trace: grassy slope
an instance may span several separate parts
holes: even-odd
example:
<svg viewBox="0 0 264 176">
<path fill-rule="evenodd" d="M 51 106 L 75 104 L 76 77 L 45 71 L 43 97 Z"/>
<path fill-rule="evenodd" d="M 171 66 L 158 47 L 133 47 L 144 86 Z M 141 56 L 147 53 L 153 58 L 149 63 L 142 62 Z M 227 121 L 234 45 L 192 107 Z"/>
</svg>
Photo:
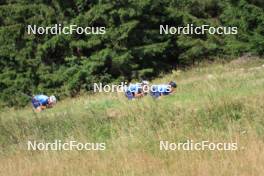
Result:
<svg viewBox="0 0 264 176">
<path fill-rule="evenodd" d="M 249 61 L 239 60 L 226 64 L 215 63 L 209 66 L 200 66 L 185 72 L 174 72 L 154 81 L 156 83 L 177 80 L 179 87 L 176 94 L 157 100 L 147 97 L 137 101 L 127 101 L 122 94 L 100 94 L 72 99 L 61 102 L 54 108 L 38 114 L 34 113 L 30 108 L 17 111 L 10 109 L 1 113 L 0 130 L 0 175 L 116 175 L 226 175 L 264 175 L 264 169 L 264 100 L 264 62 L 260 60 Z M 40 140 L 41 139 L 51 142 L 55 139 L 68 140 L 72 139 L 85 142 L 107 142 L 107 150 L 102 152 L 91 151 L 33 152 L 26 151 L 26 140 Z M 183 142 L 189 139 L 196 141 L 208 140 L 214 142 L 238 142 L 239 151 L 159 151 L 159 140 L 167 140 L 174 142 Z"/>
</svg>

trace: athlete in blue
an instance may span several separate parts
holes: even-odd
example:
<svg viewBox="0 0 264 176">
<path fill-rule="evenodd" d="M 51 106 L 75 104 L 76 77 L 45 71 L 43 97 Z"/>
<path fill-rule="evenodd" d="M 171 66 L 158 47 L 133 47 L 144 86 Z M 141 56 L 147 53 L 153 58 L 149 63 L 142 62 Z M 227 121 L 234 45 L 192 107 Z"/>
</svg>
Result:
<svg viewBox="0 0 264 176">
<path fill-rule="evenodd" d="M 132 100 L 134 98 L 140 97 L 144 96 L 142 94 L 142 87 L 140 83 L 136 83 L 138 84 L 130 84 L 127 88 L 125 92 L 126 97 L 130 100 Z"/>
<path fill-rule="evenodd" d="M 150 95 L 155 98 L 157 98 L 161 96 L 168 95 L 174 92 L 177 86 L 178 85 L 174 82 L 172 80 L 169 84 L 159 85 L 153 85 L 151 88 L 151 90 Z"/>
<path fill-rule="evenodd" d="M 32 97 L 32 104 L 34 108 L 35 108 L 37 112 L 39 112 L 47 108 L 49 108 L 53 107 L 54 104 L 56 104 L 56 97 L 52 95 L 53 96 L 49 96 L 51 97 L 45 95 L 39 94 L 41 95 L 36 95 Z"/>
<path fill-rule="evenodd" d="M 143 87 L 149 84 L 149 82 L 144 80 L 142 81 L 140 82 L 142 83 L 130 84 L 125 91 L 125 95 L 129 100 L 133 100 L 131 99 L 142 97 L 147 94 L 143 89 L 145 88 Z"/>
</svg>

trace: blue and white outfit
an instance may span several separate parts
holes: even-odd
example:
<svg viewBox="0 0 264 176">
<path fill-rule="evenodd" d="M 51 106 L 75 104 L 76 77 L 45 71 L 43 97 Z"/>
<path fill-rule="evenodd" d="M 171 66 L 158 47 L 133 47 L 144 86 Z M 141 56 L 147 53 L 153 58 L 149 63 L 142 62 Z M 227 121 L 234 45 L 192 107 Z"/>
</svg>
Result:
<svg viewBox="0 0 264 176">
<path fill-rule="evenodd" d="M 169 95 L 171 91 L 169 90 L 171 90 L 171 86 L 169 85 L 153 85 L 151 88 L 150 95 L 153 97 L 157 98 L 162 95 Z"/>
<path fill-rule="evenodd" d="M 135 95 L 135 93 L 140 93 L 142 91 L 142 87 L 141 84 L 130 84 L 125 91 L 125 96 L 130 100 L 136 97 L 134 97 Z"/>
<path fill-rule="evenodd" d="M 45 95 L 35 95 L 32 99 L 32 104 L 34 108 L 37 108 L 41 106 L 47 106 L 49 103 L 49 97 Z"/>
</svg>

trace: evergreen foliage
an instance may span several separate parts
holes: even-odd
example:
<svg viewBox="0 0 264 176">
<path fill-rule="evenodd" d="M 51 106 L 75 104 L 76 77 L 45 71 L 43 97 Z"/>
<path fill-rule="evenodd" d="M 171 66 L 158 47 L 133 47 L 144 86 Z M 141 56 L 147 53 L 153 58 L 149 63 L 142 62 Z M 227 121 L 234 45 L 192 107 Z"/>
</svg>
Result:
<svg viewBox="0 0 264 176">
<path fill-rule="evenodd" d="M 223 56 L 238 56 L 244 53 L 251 53 L 259 55 L 264 55 L 264 2 L 260 0 L 225 0 L 221 1 L 213 0 L 125 0 L 119 1 L 83 0 L 29 0 L 1 0 L 0 6 L 0 106 L 21 106 L 28 103 L 28 98 L 23 93 L 30 95 L 37 93 L 55 94 L 61 97 L 66 96 L 75 96 L 82 91 L 89 91 L 93 82 L 113 82 L 128 81 L 135 79 L 152 78 L 161 72 L 168 71 L 177 66 L 187 66 L 203 59 L 210 59 Z M 159 35 L 159 25 L 183 26 L 189 23 L 197 25 L 207 24 L 213 26 L 238 26 L 238 35 Z M 28 35 L 26 31 L 27 25 L 50 26 L 56 24 L 62 24 L 66 26 L 72 24 L 80 26 L 106 26 L 106 35 L 50 35 Z"/>
</svg>

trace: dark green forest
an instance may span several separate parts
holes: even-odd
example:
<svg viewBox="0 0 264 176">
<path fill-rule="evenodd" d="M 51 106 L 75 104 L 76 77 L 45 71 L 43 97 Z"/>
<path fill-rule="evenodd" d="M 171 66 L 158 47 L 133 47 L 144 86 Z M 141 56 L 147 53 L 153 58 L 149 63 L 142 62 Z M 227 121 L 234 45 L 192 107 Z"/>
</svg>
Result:
<svg viewBox="0 0 264 176">
<path fill-rule="evenodd" d="M 113 1 L 93 0 L 0 0 L 0 106 L 25 106 L 29 101 L 25 94 L 32 95 L 38 93 L 54 94 L 60 97 L 75 96 L 83 92 L 90 91 L 94 82 L 101 82 L 105 83 L 127 81 L 135 79 L 150 79 L 158 75 L 162 72 L 167 72 L 178 67 L 187 67 L 195 63 L 205 60 L 212 60 L 216 58 L 232 58 L 248 53 L 260 56 L 264 54 L 264 0 L 133 0 L 117 0 Z M 201 25 L 206 24 L 213 26 L 238 26 L 238 35 L 159 35 L 159 26 L 162 25 L 183 26 L 187 24 Z M 30 35 L 26 33 L 27 25 L 50 26 L 56 24 L 66 25 L 73 24 L 80 26 L 106 26 L 106 35 L 80 35 L 76 34 L 70 35 Z"/>
</svg>

